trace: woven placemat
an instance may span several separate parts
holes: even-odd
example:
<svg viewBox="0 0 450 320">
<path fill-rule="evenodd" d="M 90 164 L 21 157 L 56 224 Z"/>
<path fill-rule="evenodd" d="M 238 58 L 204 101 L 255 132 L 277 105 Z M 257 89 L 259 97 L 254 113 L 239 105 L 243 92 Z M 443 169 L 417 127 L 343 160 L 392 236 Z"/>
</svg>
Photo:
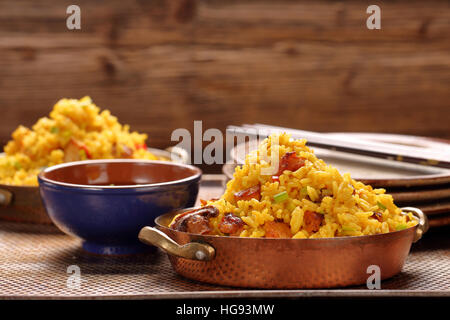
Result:
<svg viewBox="0 0 450 320">
<path fill-rule="evenodd" d="M 258 297 L 320 295 L 356 295 L 377 294 L 412 295 L 416 294 L 433 295 L 448 295 L 450 291 L 450 245 L 448 239 L 442 235 L 429 235 L 414 247 L 406 262 L 402 273 L 391 279 L 382 282 L 382 290 L 370 291 L 362 287 L 356 287 L 333 290 L 249 290 L 209 285 L 183 278 L 173 271 L 166 255 L 159 251 L 152 254 L 124 257 L 95 256 L 82 251 L 78 240 L 63 234 L 51 226 L 19 224 L 15 223 L 0 223 L 0 296 L 4 298 L 23 297 L 44 297 L 55 298 L 74 297 L 78 298 L 107 297 L 130 298 L 157 298 L 230 297 L 234 296 L 247 297 Z M 68 288 L 68 280 L 71 275 L 67 270 L 72 264 L 80 267 L 81 277 L 80 288 Z"/>
</svg>

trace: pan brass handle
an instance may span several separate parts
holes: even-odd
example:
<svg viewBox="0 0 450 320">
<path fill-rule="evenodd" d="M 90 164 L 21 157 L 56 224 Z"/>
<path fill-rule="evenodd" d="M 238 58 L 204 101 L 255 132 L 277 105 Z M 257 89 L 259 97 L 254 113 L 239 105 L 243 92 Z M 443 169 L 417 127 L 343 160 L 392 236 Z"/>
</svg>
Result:
<svg viewBox="0 0 450 320">
<path fill-rule="evenodd" d="M 143 227 L 138 236 L 139 240 L 143 243 L 153 245 L 163 250 L 169 254 L 180 257 L 193 260 L 206 261 L 212 260 L 215 255 L 215 249 L 210 245 L 205 243 L 193 242 L 188 243 L 184 245 L 180 245 L 173 240 L 163 232 L 155 228 L 151 227 Z"/>
<path fill-rule="evenodd" d="M 11 192 L 7 190 L 3 189 L 0 189 L 0 205 L 4 206 L 8 206 L 11 202 L 13 197 Z"/>
<path fill-rule="evenodd" d="M 405 207 L 401 208 L 402 212 L 411 212 L 418 219 L 418 223 L 413 241 L 414 243 L 421 239 L 423 235 L 427 231 L 429 227 L 428 220 L 425 214 L 420 209 L 413 207 Z"/>
</svg>

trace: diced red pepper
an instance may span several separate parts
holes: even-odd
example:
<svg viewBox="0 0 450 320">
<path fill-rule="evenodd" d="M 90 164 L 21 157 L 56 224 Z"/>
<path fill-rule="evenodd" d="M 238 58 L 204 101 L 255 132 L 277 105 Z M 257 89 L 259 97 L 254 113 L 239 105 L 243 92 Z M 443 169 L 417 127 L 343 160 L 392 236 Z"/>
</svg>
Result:
<svg viewBox="0 0 450 320">
<path fill-rule="evenodd" d="M 139 144 L 136 143 L 135 145 L 135 149 L 137 150 L 142 149 L 146 150 L 147 149 L 147 145 L 145 143 Z"/>
<path fill-rule="evenodd" d="M 259 201 L 261 197 L 261 193 L 260 192 L 261 188 L 259 184 L 257 185 L 244 190 L 239 191 L 234 194 L 236 201 L 241 200 L 247 200 L 256 199 Z"/>
<path fill-rule="evenodd" d="M 92 159 L 92 157 L 88 149 L 85 145 L 82 145 L 81 144 L 80 149 L 84 150 L 85 153 L 87 158 L 90 159 Z"/>
</svg>

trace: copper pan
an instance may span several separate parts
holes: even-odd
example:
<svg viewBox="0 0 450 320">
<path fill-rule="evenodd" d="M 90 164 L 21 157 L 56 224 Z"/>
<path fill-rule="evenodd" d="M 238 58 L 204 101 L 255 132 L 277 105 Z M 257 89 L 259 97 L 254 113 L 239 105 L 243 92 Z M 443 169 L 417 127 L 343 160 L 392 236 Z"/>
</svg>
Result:
<svg viewBox="0 0 450 320">
<path fill-rule="evenodd" d="M 52 223 L 45 210 L 42 204 L 39 192 L 39 188 L 36 186 L 17 186 L 0 184 L 0 220 L 6 220 L 18 222 L 24 222 L 48 224 Z"/>
<path fill-rule="evenodd" d="M 191 279 L 214 284 L 239 287 L 283 289 L 304 288 L 326 288 L 365 284 L 374 271 L 367 267 L 374 265 L 380 268 L 381 280 L 389 278 L 400 272 L 413 242 L 418 241 L 428 228 L 427 218 L 418 208 L 402 208 L 403 212 L 412 212 L 420 222 L 414 227 L 390 233 L 366 236 L 319 239 L 285 239 L 249 238 L 197 235 L 169 229 L 168 225 L 174 216 L 184 210 L 162 215 L 155 220 L 157 228 L 145 227 L 140 231 L 139 238 L 144 243 L 154 245 L 167 252 L 174 270 L 181 275 Z"/>
</svg>

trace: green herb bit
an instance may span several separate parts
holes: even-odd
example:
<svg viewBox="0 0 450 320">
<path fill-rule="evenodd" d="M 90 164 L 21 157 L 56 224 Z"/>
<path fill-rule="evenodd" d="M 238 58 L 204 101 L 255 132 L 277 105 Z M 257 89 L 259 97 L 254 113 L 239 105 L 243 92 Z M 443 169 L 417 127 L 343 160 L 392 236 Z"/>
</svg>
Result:
<svg viewBox="0 0 450 320">
<path fill-rule="evenodd" d="M 289 197 L 288 193 L 285 191 L 282 192 L 277 194 L 273 197 L 275 202 L 278 203 L 280 203 L 287 200 Z"/>
<path fill-rule="evenodd" d="M 79 152 L 81 159 L 83 160 L 87 159 L 87 155 L 85 150 L 81 149 Z"/>
<path fill-rule="evenodd" d="M 59 133 L 59 128 L 57 127 L 52 127 L 50 130 L 51 133 L 55 134 Z"/>
<path fill-rule="evenodd" d="M 382 203 L 378 201 L 377 204 L 378 207 L 382 210 L 386 210 L 386 206 L 382 204 Z"/>
<path fill-rule="evenodd" d="M 400 224 L 396 226 L 396 230 L 398 231 L 403 230 L 407 228 L 407 225 L 405 224 Z"/>
<path fill-rule="evenodd" d="M 14 164 L 13 164 L 16 170 L 18 170 L 22 169 L 22 165 L 18 162 L 16 162 L 18 161 L 14 162 Z"/>
<path fill-rule="evenodd" d="M 342 229 L 342 231 L 348 232 L 352 232 L 356 231 L 355 229 L 347 226 L 343 226 Z"/>
</svg>

